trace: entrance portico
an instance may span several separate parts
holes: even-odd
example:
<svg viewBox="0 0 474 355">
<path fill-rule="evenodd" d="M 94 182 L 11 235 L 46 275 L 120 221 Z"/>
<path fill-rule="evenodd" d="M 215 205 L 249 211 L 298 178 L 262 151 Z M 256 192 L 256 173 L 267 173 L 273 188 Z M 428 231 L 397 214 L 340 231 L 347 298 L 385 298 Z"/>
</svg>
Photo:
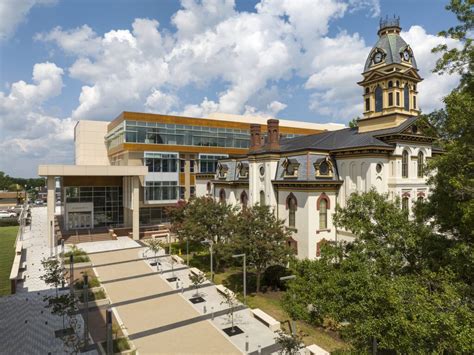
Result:
<svg viewBox="0 0 474 355">
<path fill-rule="evenodd" d="M 147 173 L 147 166 L 97 166 L 75 165 L 39 165 L 38 174 L 47 178 L 48 196 L 47 204 L 49 245 L 56 244 L 54 233 L 54 220 L 56 204 L 55 194 L 56 186 L 56 178 L 60 177 L 62 181 L 62 212 L 64 220 L 64 226 L 66 230 L 90 229 L 100 226 L 104 227 L 122 225 L 132 228 L 133 239 L 139 240 L 139 202 L 140 186 L 143 186 L 144 177 Z"/>
</svg>

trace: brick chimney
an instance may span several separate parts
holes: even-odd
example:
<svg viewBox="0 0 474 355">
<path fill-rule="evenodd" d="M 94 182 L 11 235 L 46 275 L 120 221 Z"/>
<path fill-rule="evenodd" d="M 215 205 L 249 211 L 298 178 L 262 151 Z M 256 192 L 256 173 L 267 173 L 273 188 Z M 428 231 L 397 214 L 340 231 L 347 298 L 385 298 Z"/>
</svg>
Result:
<svg viewBox="0 0 474 355">
<path fill-rule="evenodd" d="M 256 151 L 262 148 L 261 129 L 261 125 L 259 124 L 251 124 L 250 127 L 250 144 L 249 151 L 251 151 L 249 152 Z"/>
<path fill-rule="evenodd" d="M 265 148 L 272 150 L 277 150 L 280 148 L 279 139 L 280 141 L 279 126 L 279 120 L 275 119 L 269 119 L 267 122 L 267 147 Z"/>
</svg>

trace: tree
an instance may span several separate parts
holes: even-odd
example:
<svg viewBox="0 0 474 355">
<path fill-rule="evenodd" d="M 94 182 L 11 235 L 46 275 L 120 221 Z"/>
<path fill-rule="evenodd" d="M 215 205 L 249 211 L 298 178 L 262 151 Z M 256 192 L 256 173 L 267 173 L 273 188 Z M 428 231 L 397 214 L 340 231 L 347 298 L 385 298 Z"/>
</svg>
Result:
<svg viewBox="0 0 474 355">
<path fill-rule="evenodd" d="M 235 308 L 237 305 L 237 301 L 236 297 L 234 293 L 228 289 L 226 289 L 224 293 L 222 295 L 224 299 L 221 303 L 222 304 L 226 304 L 228 308 L 227 309 L 227 315 L 231 324 L 231 332 L 233 333 L 235 332 L 234 323 L 234 314 Z"/>
<path fill-rule="evenodd" d="M 206 281 L 206 279 L 205 274 L 201 273 L 195 274 L 192 273 L 188 275 L 189 279 L 194 286 L 196 291 L 195 296 L 196 297 L 200 296 L 199 295 L 199 291 L 198 290 L 200 285 Z"/>
<path fill-rule="evenodd" d="M 46 274 L 40 275 L 40 279 L 44 281 L 46 284 L 54 286 L 56 291 L 56 297 L 58 297 L 58 288 L 60 284 L 64 283 L 65 279 L 64 278 L 63 268 L 62 264 L 60 260 L 55 258 L 50 258 L 48 259 L 43 259 L 41 262 Z"/>
<path fill-rule="evenodd" d="M 275 339 L 277 344 L 281 345 L 280 346 L 279 354 L 284 355 L 294 355 L 299 354 L 299 350 L 304 347 L 303 338 L 302 334 L 293 334 L 289 335 L 280 330 L 277 334 L 279 335 Z"/>
<path fill-rule="evenodd" d="M 164 249 L 164 246 L 162 242 L 157 239 L 150 239 L 147 243 L 147 249 L 154 253 L 155 262 L 157 263 L 157 254 L 161 251 L 159 250 Z"/>
<path fill-rule="evenodd" d="M 291 234 L 285 227 L 283 221 L 278 219 L 268 206 L 256 205 L 245 209 L 239 212 L 236 232 L 236 236 L 234 244 L 236 249 L 245 254 L 249 265 L 254 267 L 256 271 L 256 291 L 260 293 L 261 276 L 267 267 L 277 264 L 285 264 L 293 251 L 287 246 L 287 242 Z"/>
<path fill-rule="evenodd" d="M 458 280 L 451 270 L 440 265 L 436 259 L 443 247 L 427 225 L 416 220 L 407 220 L 405 211 L 400 210 L 399 201 L 387 201 L 387 196 L 371 192 L 352 196 L 343 210 L 338 206 L 334 219 L 336 227 L 352 231 L 356 237 L 353 242 L 335 245 L 327 244 L 322 248 L 320 260 L 297 262 L 294 272 L 298 278 L 289 283 L 284 305 L 292 317 L 301 319 L 319 326 L 330 325 L 333 330 L 338 330 L 359 351 L 368 351 L 372 344 L 376 343 L 379 350 L 396 350 L 402 353 L 459 352 L 472 352 L 474 345 L 472 333 L 474 322 L 472 299 L 469 286 Z"/>
<path fill-rule="evenodd" d="M 213 240 L 214 244 L 213 249 L 216 262 L 216 269 L 220 268 L 222 261 L 230 257 L 229 247 L 229 243 L 235 233 L 235 218 L 237 207 L 233 207 L 225 203 L 220 203 L 209 197 L 200 197 L 192 200 L 184 207 L 182 205 L 177 206 L 175 211 L 169 210 L 174 219 L 179 223 L 179 227 L 173 227 L 177 232 L 180 239 L 184 239 L 189 238 L 190 241 L 199 242 L 206 240 Z"/>
</svg>

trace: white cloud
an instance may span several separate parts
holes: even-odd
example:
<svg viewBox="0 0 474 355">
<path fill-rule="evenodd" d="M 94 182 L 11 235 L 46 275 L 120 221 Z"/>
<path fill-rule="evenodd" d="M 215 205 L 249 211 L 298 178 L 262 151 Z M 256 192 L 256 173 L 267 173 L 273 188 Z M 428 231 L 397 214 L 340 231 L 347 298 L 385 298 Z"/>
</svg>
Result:
<svg viewBox="0 0 474 355">
<path fill-rule="evenodd" d="M 2 0 L 0 3 L 0 41 L 8 39 L 13 33 L 16 29 L 19 24 L 25 20 L 28 14 L 32 7 L 36 5 L 53 4 L 57 2 L 57 0 Z"/>
<path fill-rule="evenodd" d="M 285 104 L 280 102 L 275 100 L 276 101 L 272 101 L 269 105 L 268 103 L 267 108 L 272 115 L 275 116 L 281 111 L 285 109 L 288 106 Z"/>
<path fill-rule="evenodd" d="M 16 175 L 29 176 L 34 176 L 38 162 L 45 162 L 49 161 L 60 162 L 71 161 L 73 156 L 72 142 L 74 122 L 69 118 L 63 119 L 44 113 L 43 105 L 49 100 L 61 94 L 63 70 L 52 63 L 47 62 L 35 64 L 33 69 L 32 84 L 21 81 L 16 82 L 11 85 L 8 93 L 0 92 L 0 151 L 9 153 L 0 155 L 0 166 L 2 170 L 13 169 Z"/>
<path fill-rule="evenodd" d="M 177 106 L 178 102 L 178 98 L 176 96 L 164 93 L 158 90 L 154 89 L 150 95 L 146 99 L 145 105 L 150 112 L 163 113 L 168 113 L 172 108 Z"/>
</svg>

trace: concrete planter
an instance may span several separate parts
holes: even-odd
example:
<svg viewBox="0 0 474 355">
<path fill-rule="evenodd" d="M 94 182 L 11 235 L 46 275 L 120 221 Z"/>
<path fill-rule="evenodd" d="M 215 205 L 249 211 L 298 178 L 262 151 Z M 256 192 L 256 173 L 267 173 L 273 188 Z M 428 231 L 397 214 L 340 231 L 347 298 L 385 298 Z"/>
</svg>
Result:
<svg viewBox="0 0 474 355">
<path fill-rule="evenodd" d="M 92 268 L 92 264 L 89 260 L 89 262 L 75 263 L 74 264 L 74 268 L 75 270 L 87 268 Z M 71 264 L 65 264 L 65 267 L 69 268 L 69 265 Z"/>
<path fill-rule="evenodd" d="M 93 293 L 104 289 L 103 288 L 102 286 L 96 286 L 98 287 L 89 288 L 89 291 Z M 74 292 L 76 296 L 80 296 L 84 291 L 83 290 L 79 290 L 75 289 Z M 105 293 L 105 290 L 104 291 Z"/>
<path fill-rule="evenodd" d="M 133 343 L 128 339 L 129 340 L 127 340 L 130 347 L 130 348 L 131 349 L 116 353 L 113 354 L 123 354 L 121 355 L 131 354 L 136 351 L 136 349 Z M 98 345 L 99 353 L 103 355 L 106 355 L 106 348 L 104 348 L 103 343 L 104 342 L 99 342 Z M 125 337 L 120 337 L 123 338 Z"/>
</svg>

